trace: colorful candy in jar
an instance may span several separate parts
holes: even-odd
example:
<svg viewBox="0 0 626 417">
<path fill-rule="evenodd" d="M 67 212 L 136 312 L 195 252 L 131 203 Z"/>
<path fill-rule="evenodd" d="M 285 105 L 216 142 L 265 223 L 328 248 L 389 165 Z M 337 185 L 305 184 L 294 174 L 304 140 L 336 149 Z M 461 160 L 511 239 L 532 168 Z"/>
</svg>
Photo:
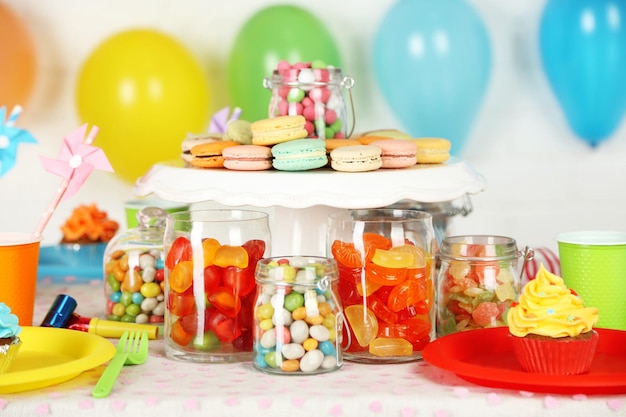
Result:
<svg viewBox="0 0 626 417">
<path fill-rule="evenodd" d="M 328 65 L 320 60 L 309 62 L 300 62 L 292 65 L 284 60 L 279 62 L 270 79 L 266 79 L 266 87 L 271 88 L 273 92 L 270 104 L 270 117 L 290 115 L 302 115 L 306 120 L 305 128 L 308 132 L 308 137 L 325 139 L 346 137 L 346 106 L 342 94 L 342 87 L 351 88 L 352 84 L 346 85 L 341 70 Z"/>
<path fill-rule="evenodd" d="M 163 323 L 165 314 L 164 279 L 164 264 L 162 250 L 155 248 L 135 248 L 126 250 L 116 250 L 104 257 L 106 262 L 104 268 L 105 277 L 106 317 L 109 320 L 143 324 L 150 323 Z"/>
<path fill-rule="evenodd" d="M 354 244 L 336 240 L 332 243 L 331 252 L 339 267 L 339 293 L 348 324 L 343 342 L 345 352 L 366 352 L 377 357 L 395 357 L 412 356 L 414 352 L 420 352 L 430 340 L 432 325 L 430 315 L 433 304 L 434 291 L 430 274 L 431 256 L 412 242 L 405 240 L 403 244 L 393 246 L 391 240 L 384 236 L 374 233 L 363 233 L 363 254 Z"/>
<path fill-rule="evenodd" d="M 254 366 L 258 369 L 272 373 L 297 373 L 314 374 L 338 369 L 342 365 L 341 349 L 338 337 L 341 324 L 337 316 L 340 310 L 334 287 L 337 277 L 335 262 L 326 258 L 304 257 L 264 259 L 257 271 L 258 290 L 254 316 L 255 324 Z"/>
<path fill-rule="evenodd" d="M 252 239 L 239 246 L 223 245 L 215 239 L 209 238 L 202 239 L 202 265 L 195 265 L 191 244 L 188 238 L 182 236 L 175 239 L 166 256 L 165 264 L 168 274 L 167 300 L 169 337 L 172 342 L 183 348 L 187 348 L 203 352 L 228 351 L 252 352 L 253 326 L 252 319 L 256 285 L 254 275 L 256 264 L 265 252 L 265 241 Z"/>
<path fill-rule="evenodd" d="M 461 245 L 463 253 L 457 253 L 450 257 L 442 256 L 442 262 L 439 277 L 437 335 L 441 336 L 455 332 L 473 329 L 506 325 L 506 314 L 512 302 L 517 299 L 519 291 L 519 280 L 515 275 L 512 262 L 508 260 L 500 260 L 490 259 L 496 255 L 487 253 L 484 245 L 476 244 Z"/>
</svg>

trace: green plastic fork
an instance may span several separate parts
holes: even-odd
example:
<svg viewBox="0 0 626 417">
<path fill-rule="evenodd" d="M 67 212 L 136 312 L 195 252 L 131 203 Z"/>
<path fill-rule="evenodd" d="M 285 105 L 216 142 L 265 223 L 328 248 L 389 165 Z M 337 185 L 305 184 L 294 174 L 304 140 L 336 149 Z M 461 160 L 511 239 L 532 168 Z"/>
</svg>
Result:
<svg viewBox="0 0 626 417">
<path fill-rule="evenodd" d="M 117 345 L 117 353 L 109 363 L 92 392 L 92 396 L 96 398 L 104 398 L 109 395 L 120 371 L 124 365 L 135 365 L 144 363 L 148 355 L 148 337 L 146 332 L 124 332 L 120 338 Z"/>
</svg>

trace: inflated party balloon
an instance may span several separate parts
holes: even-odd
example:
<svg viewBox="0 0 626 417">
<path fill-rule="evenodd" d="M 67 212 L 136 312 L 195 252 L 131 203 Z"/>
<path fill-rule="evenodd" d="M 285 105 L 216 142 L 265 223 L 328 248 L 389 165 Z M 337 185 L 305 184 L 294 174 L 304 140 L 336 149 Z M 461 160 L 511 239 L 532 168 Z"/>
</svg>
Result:
<svg viewBox="0 0 626 417">
<path fill-rule="evenodd" d="M 376 33 L 373 51 L 375 76 L 385 98 L 400 121 L 412 136 L 434 136 L 447 138 L 452 142 L 452 154 L 460 153 L 482 103 L 491 71 L 491 46 L 483 21 L 471 6 L 460 0 L 400 0 L 385 15 Z"/>
<path fill-rule="evenodd" d="M 231 105 L 243 108 L 242 118 L 249 120 L 256 120 L 268 117 L 268 109 L 271 93 L 263 88 L 263 78 L 271 75 L 280 60 L 286 60 L 292 63 L 311 61 L 319 59 L 330 65 L 340 66 L 339 52 L 330 34 L 324 26 L 322 22 L 305 10 L 296 6 L 286 5 L 279 5 L 265 8 L 253 15 L 244 25 L 238 34 L 230 53 L 227 65 L 228 87 Z"/>
<path fill-rule="evenodd" d="M 0 104 L 11 108 L 16 105 L 25 105 L 30 97 L 35 80 L 36 72 L 36 56 L 34 44 L 28 30 L 23 23 L 7 6 L 0 3 Z"/>
<path fill-rule="evenodd" d="M 129 30 L 112 36 L 99 45 L 88 58 L 80 70 L 76 92 L 76 104 L 81 120 L 99 127 L 98 145 L 107 153 L 116 174 L 129 181 L 134 181 L 148 170 L 154 162 L 177 159 L 180 153 L 180 143 L 189 132 L 204 132 L 209 118 L 209 86 L 201 67 L 191 53 L 178 42 L 167 35 L 153 30 Z"/>
<path fill-rule="evenodd" d="M 540 23 L 539 46 L 543 67 L 548 80 L 572 130 L 590 145 L 595 146 L 609 137 L 619 125 L 626 109 L 626 2 L 622 0 L 550 0 L 546 5 Z"/>
</svg>

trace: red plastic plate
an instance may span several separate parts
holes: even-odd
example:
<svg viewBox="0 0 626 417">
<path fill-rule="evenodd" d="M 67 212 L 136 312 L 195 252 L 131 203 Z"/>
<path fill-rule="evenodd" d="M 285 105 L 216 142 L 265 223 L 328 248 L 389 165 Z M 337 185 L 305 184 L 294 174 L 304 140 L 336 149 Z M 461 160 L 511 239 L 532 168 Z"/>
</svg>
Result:
<svg viewBox="0 0 626 417">
<path fill-rule="evenodd" d="M 626 331 L 607 329 L 595 329 L 600 335 L 598 348 L 589 373 L 569 376 L 557 376 L 524 372 L 518 363 L 513 351 L 507 327 L 497 327 L 456 333 L 437 339 L 426 346 L 422 353 L 424 360 L 433 366 L 453 372 L 463 379 L 476 384 L 490 387 L 557 394 L 617 394 L 626 393 Z"/>
</svg>

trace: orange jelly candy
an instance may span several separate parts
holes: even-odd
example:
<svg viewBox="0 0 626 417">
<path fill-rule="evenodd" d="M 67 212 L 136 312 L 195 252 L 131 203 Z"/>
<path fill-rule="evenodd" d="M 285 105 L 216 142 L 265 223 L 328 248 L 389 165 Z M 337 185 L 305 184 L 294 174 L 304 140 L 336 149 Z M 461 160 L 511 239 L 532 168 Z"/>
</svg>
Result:
<svg viewBox="0 0 626 417">
<path fill-rule="evenodd" d="M 223 245 L 216 250 L 213 263 L 217 266 L 222 267 L 235 266 L 242 269 L 248 266 L 249 259 L 247 251 L 243 247 L 239 246 Z"/>
<path fill-rule="evenodd" d="M 169 280 L 170 288 L 174 291 L 181 293 L 185 292 L 189 288 L 190 288 L 193 282 L 193 261 L 183 261 L 176 264 L 176 265 L 170 274 Z"/>
<path fill-rule="evenodd" d="M 374 355 L 380 357 L 403 356 L 411 356 L 413 353 L 413 345 L 408 341 L 402 338 L 376 338 L 369 344 L 369 352 Z"/>
</svg>

